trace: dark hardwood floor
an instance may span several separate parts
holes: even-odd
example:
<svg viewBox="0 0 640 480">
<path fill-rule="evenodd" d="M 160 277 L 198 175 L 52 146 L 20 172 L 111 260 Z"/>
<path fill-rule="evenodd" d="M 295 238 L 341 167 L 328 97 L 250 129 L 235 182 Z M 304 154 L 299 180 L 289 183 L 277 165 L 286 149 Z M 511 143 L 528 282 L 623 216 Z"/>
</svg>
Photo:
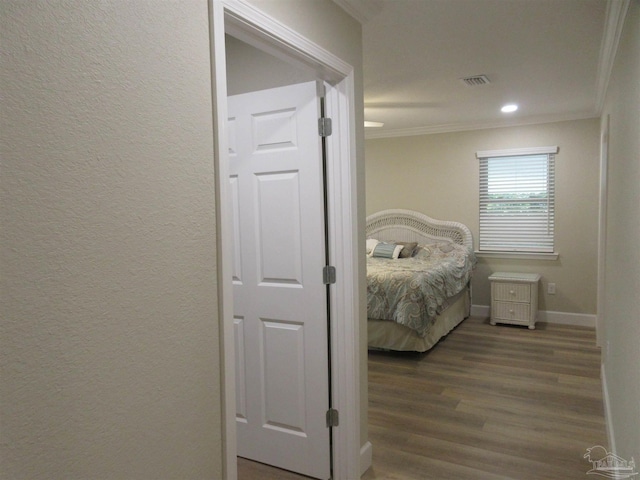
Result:
<svg viewBox="0 0 640 480">
<path fill-rule="evenodd" d="M 556 480 L 585 479 L 591 466 L 583 457 L 588 447 L 606 444 L 600 372 L 600 351 L 595 345 L 595 331 L 589 328 L 539 323 L 536 330 L 506 325 L 490 326 L 486 318 L 470 317 L 426 354 L 378 352 L 369 352 L 369 439 L 373 445 L 373 466 L 362 478 L 366 480 L 428 480 L 432 479 L 481 480 Z M 239 480 L 268 479 L 296 480 L 307 478 L 239 459 Z"/>
</svg>

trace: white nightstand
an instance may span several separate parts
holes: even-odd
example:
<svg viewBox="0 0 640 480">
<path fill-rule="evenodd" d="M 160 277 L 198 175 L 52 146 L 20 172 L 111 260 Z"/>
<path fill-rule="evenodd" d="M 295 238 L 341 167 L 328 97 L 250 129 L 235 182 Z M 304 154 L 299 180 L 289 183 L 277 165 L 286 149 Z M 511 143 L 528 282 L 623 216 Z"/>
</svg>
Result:
<svg viewBox="0 0 640 480">
<path fill-rule="evenodd" d="M 535 329 L 535 324 L 538 312 L 538 284 L 541 277 L 539 274 L 513 273 L 497 272 L 488 277 L 491 284 L 491 325 L 498 323 L 504 323 L 520 325 L 527 325 L 529 329 Z"/>
</svg>

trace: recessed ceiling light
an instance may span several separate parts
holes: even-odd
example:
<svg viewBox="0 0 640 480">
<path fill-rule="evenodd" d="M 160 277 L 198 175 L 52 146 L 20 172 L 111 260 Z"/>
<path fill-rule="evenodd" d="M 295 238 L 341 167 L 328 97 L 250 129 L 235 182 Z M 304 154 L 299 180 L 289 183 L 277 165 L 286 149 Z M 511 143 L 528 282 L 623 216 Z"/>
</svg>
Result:
<svg viewBox="0 0 640 480">
<path fill-rule="evenodd" d="M 383 122 L 365 121 L 364 122 L 364 127 L 369 128 L 377 127 L 381 127 L 385 124 Z"/>
<path fill-rule="evenodd" d="M 505 104 L 501 109 L 502 112 L 505 113 L 511 113 L 516 111 L 517 109 L 518 111 L 518 105 L 514 104 Z"/>
</svg>

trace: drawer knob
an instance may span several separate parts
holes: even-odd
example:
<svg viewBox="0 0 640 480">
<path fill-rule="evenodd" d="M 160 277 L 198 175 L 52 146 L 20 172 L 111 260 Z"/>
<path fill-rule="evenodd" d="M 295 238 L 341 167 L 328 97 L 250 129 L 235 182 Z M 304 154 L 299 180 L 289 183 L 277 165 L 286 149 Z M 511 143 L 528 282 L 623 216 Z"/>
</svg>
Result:
<svg viewBox="0 0 640 480">
<path fill-rule="evenodd" d="M 512 309 L 508 311 L 510 312 L 508 313 L 513 314 L 514 312 L 514 310 Z"/>
<path fill-rule="evenodd" d="M 515 292 L 514 290 L 510 290 L 509 292 L 512 296 L 513 294 L 514 296 Z"/>
</svg>

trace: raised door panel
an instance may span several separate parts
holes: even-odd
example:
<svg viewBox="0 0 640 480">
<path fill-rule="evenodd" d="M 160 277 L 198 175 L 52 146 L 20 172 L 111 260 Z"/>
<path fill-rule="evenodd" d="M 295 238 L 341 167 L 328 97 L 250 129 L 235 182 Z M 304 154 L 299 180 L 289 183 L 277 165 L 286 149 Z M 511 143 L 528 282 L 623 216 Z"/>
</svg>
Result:
<svg viewBox="0 0 640 480">
<path fill-rule="evenodd" d="M 260 285 L 298 286 L 302 285 L 302 277 L 301 224 L 299 176 L 298 172 L 271 173 L 256 176 L 256 189 L 257 245 L 257 251 Z"/>
</svg>

